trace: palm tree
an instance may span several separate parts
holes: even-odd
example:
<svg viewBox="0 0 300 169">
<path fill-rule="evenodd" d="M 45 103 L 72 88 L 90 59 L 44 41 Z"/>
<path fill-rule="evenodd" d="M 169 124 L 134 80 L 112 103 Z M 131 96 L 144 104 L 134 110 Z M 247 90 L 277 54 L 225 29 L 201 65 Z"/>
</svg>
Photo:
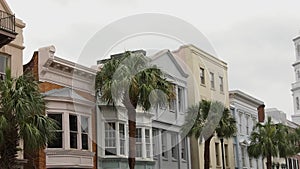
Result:
<svg viewBox="0 0 300 169">
<path fill-rule="evenodd" d="M 98 73 L 97 73 L 95 86 L 101 99 L 109 104 L 114 104 L 122 103 L 126 108 L 128 113 L 129 133 L 129 150 L 128 163 L 130 169 L 134 169 L 135 165 L 135 154 L 136 118 L 136 109 L 138 105 L 146 111 L 150 109 L 153 103 L 158 103 L 156 100 L 160 99 L 156 93 L 152 91 L 160 90 L 167 95 L 168 99 L 174 96 L 173 89 L 169 82 L 164 78 L 161 70 L 149 64 L 149 60 L 142 54 L 126 51 L 121 57 L 116 57 L 112 58 L 106 62 Z"/>
<path fill-rule="evenodd" d="M 233 136 L 237 131 L 235 119 L 232 117 L 228 108 L 224 108 L 223 104 L 217 101 L 212 102 L 203 100 L 197 104 L 190 107 L 189 108 L 185 119 L 185 123 L 182 128 L 182 134 L 186 134 L 191 137 L 195 137 L 197 140 L 202 138 L 205 140 L 204 151 L 204 168 L 209 169 L 210 157 L 210 142 L 216 131 L 217 136 L 221 138 L 229 138 Z"/>
<path fill-rule="evenodd" d="M 286 157 L 294 154 L 293 150 L 292 152 L 293 147 L 289 138 L 290 136 L 287 127 L 280 123 L 278 124 L 274 124 L 271 119 L 271 117 L 267 117 L 269 118 L 265 124 L 259 123 L 254 127 L 254 131 L 251 133 L 250 138 L 251 143 L 250 144 L 247 149 L 250 157 L 258 158 L 260 156 L 264 157 L 262 158 L 267 158 L 267 169 L 271 169 L 272 165 L 272 157 Z"/>
<path fill-rule="evenodd" d="M 23 75 L 17 78 L 12 78 L 10 70 L 7 69 L 5 79 L 0 81 L 0 164 L 1 168 L 10 169 L 15 168 L 17 153 L 20 150 L 19 145 L 20 140 L 24 139 L 24 146 L 33 149 L 38 149 L 44 147 L 47 142 L 55 137 L 51 131 L 56 128 L 55 122 L 43 115 L 45 111 L 45 106 L 43 98 L 39 91 L 38 84 L 34 81 L 32 76 L 28 75 Z"/>
</svg>

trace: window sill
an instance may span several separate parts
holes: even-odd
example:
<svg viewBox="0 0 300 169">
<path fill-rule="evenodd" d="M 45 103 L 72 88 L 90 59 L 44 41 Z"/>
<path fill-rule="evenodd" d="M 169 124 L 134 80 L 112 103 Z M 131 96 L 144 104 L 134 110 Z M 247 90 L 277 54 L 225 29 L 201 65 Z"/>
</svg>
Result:
<svg viewBox="0 0 300 169">
<path fill-rule="evenodd" d="M 164 161 L 168 161 L 168 158 L 164 157 L 162 157 L 163 162 Z"/>
<path fill-rule="evenodd" d="M 200 82 L 200 86 L 205 87 L 206 87 L 206 85 L 201 83 Z"/>
<path fill-rule="evenodd" d="M 179 159 L 172 158 L 172 162 L 177 162 L 178 160 Z"/>
<path fill-rule="evenodd" d="M 183 159 L 180 160 L 184 163 L 187 163 L 187 160 Z"/>
</svg>

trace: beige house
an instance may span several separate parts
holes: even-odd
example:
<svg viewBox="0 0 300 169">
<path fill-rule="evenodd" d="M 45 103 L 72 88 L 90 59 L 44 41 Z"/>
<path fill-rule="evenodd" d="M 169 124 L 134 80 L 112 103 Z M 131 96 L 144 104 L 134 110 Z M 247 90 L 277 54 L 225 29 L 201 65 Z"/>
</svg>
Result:
<svg viewBox="0 0 300 169">
<path fill-rule="evenodd" d="M 172 53 L 180 58 L 181 58 L 181 63 L 189 75 L 188 80 L 188 107 L 197 103 L 202 100 L 220 101 L 227 107 L 229 108 L 229 102 L 227 70 L 227 64 L 223 61 L 203 51 L 197 47 L 193 45 L 184 45 L 177 50 Z M 202 140 L 198 140 L 191 138 L 191 169 L 204 169 L 204 141 L 202 144 Z M 221 145 L 220 141 L 217 137 L 213 137 L 210 144 L 210 164 L 211 168 L 215 169 L 222 168 L 222 162 Z M 225 158 L 226 168 L 230 169 L 234 169 L 234 165 L 233 146 L 232 139 L 228 140 L 224 140 L 224 154 Z"/>
<path fill-rule="evenodd" d="M 12 76 L 15 77 L 22 75 L 23 71 L 23 51 L 24 47 L 23 42 L 23 28 L 25 27 L 25 23 L 21 20 L 15 17 L 12 11 L 5 0 L 0 0 L 0 80 L 4 78 L 6 68 L 11 68 Z M 18 155 L 19 160 L 21 169 L 22 163 L 27 162 L 23 158 L 23 151 L 20 151 Z M 22 143 L 21 141 L 20 146 L 22 150 Z"/>
</svg>

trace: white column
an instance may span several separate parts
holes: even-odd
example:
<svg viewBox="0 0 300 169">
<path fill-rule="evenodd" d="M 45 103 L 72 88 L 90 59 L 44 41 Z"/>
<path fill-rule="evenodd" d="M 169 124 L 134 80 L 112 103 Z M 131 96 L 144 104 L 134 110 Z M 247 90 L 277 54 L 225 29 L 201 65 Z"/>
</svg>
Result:
<svg viewBox="0 0 300 169">
<path fill-rule="evenodd" d="M 69 124 L 69 113 L 63 113 L 62 116 L 63 120 L 62 118 L 63 124 L 63 148 L 66 149 L 70 149 L 70 139 Z"/>
</svg>

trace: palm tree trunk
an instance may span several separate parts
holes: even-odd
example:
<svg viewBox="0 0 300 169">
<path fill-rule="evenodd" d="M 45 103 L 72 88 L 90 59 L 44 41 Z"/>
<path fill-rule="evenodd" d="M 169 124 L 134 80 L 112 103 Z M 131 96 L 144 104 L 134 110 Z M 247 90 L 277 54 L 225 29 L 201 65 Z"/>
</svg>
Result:
<svg viewBox="0 0 300 169">
<path fill-rule="evenodd" d="M 213 136 L 211 136 L 206 140 L 205 140 L 204 159 L 204 169 L 209 169 L 210 167 L 210 142 Z"/>
<path fill-rule="evenodd" d="M 129 167 L 130 169 L 134 169 L 135 167 L 135 160 L 136 144 L 135 146 L 136 142 L 135 138 L 136 136 L 136 112 L 134 109 L 132 112 L 128 113 L 128 117 L 129 117 L 128 121 L 129 125 L 129 152 L 128 161 Z"/>
<path fill-rule="evenodd" d="M 267 169 L 272 169 L 272 159 L 271 155 L 268 155 L 267 158 Z"/>
</svg>

